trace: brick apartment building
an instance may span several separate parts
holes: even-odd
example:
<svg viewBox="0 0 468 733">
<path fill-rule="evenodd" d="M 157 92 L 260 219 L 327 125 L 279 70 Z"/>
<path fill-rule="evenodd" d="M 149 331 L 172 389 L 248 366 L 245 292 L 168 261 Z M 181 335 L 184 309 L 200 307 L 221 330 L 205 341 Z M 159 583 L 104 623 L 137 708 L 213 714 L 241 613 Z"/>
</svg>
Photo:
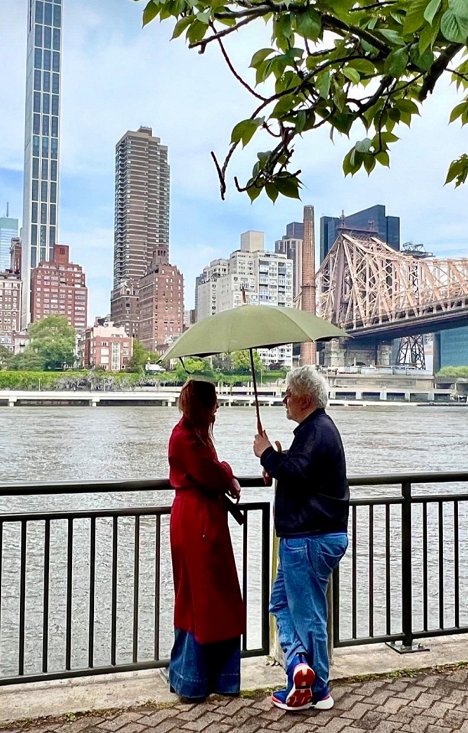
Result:
<svg viewBox="0 0 468 733">
<path fill-rule="evenodd" d="M 178 268 L 166 262 L 155 264 L 149 273 L 139 281 L 139 320 L 138 337 L 143 346 L 151 351 L 162 352 L 183 330 L 183 277 Z"/>
<path fill-rule="evenodd" d="M 112 321 L 102 318 L 97 318 L 93 327 L 87 328 L 85 332 L 81 348 L 82 363 L 85 368 L 100 368 L 110 371 L 120 371 L 126 368 L 133 351 L 133 338 L 127 334 L 124 326 L 115 326 Z"/>
<path fill-rule="evenodd" d="M 84 332 L 87 324 L 87 316 L 88 294 L 85 274 L 81 266 L 70 262 L 68 245 L 56 244 L 53 249 L 53 261 L 42 261 L 31 271 L 31 321 L 35 322 L 47 316 L 54 315 L 62 315 L 66 317 L 69 324 L 79 332 Z"/>
<path fill-rule="evenodd" d="M 19 276 L 8 270 L 0 272 L 0 334 L 11 334 L 20 330 L 21 318 L 21 310 L 22 282 Z"/>
</svg>

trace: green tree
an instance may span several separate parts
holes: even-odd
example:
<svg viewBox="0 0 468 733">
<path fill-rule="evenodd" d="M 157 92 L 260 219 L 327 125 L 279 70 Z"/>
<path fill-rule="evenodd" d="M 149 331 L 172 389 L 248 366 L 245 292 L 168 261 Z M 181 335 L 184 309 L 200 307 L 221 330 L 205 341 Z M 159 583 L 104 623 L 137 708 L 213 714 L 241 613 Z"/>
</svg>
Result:
<svg viewBox="0 0 468 733">
<path fill-rule="evenodd" d="M 14 355 L 8 348 L 3 345 L 0 345 L 0 369 L 9 369 L 14 359 Z"/>
<path fill-rule="evenodd" d="M 237 189 L 248 193 L 252 201 L 263 191 L 275 202 L 279 194 L 299 199 L 300 171 L 293 164 L 294 144 L 298 138 L 322 126 L 329 127 L 331 139 L 337 132 L 349 136 L 353 129 L 355 142 L 343 160 L 344 174 L 354 174 L 363 167 L 369 174 L 377 164 L 389 166 L 389 147 L 399 139 L 393 129 L 400 123 L 410 126 L 445 75 L 455 83 L 460 96 L 459 102 L 447 115 L 448 121 L 468 123 L 468 0 L 258 0 L 240 0 L 236 2 L 197 0 L 144 0 L 143 25 L 156 19 L 176 19 L 173 37 L 185 36 L 190 47 L 202 54 L 210 43 L 217 44 L 232 73 L 254 98 L 254 108 L 249 118 L 239 121 L 232 130 L 230 146 L 224 161 L 219 161 L 212 152 L 220 181 L 221 197 L 225 197 L 229 164 L 238 146 L 245 147 L 259 130 L 265 130 L 273 141 L 271 149 L 259 152 L 249 180 L 242 185 L 234 178 Z M 265 22 L 271 30 L 271 46 L 256 50 L 251 59 L 250 67 L 255 75 L 255 89 L 245 70 L 235 70 L 224 44 L 225 38 L 234 33 L 237 39 L 245 26 Z M 468 154 L 463 154 L 449 165 L 446 182 L 464 183 L 468 175 Z"/>
<path fill-rule="evenodd" d="M 250 355 L 248 350 L 243 350 L 232 353 L 232 368 L 234 372 L 241 374 L 246 374 L 251 372 L 251 368 Z M 255 349 L 253 352 L 254 367 L 256 373 L 261 373 L 264 369 L 264 365 Z"/>
<path fill-rule="evenodd" d="M 16 371 L 21 371 L 25 372 L 36 371 L 41 372 L 45 370 L 45 358 L 34 350 L 30 345 L 23 352 L 15 355 L 10 367 Z"/>
<path fill-rule="evenodd" d="M 133 372 L 144 371 L 145 367 L 147 363 L 157 363 L 160 357 L 156 352 L 152 352 L 146 349 L 140 341 L 133 339 L 133 352 L 127 366 L 127 371 Z"/>
<path fill-rule="evenodd" d="M 75 358 L 75 331 L 68 323 L 66 317 L 57 315 L 52 315 L 30 325 L 29 329 L 30 345 L 26 350 L 25 355 L 28 351 L 28 358 L 31 351 L 43 359 L 43 369 L 50 371 L 59 371 L 74 364 Z"/>
<path fill-rule="evenodd" d="M 179 380 L 184 380 L 192 374 L 204 375 L 210 377 L 213 375 L 213 371 L 211 367 L 210 362 L 206 359 L 195 357 L 184 357 L 183 362 L 184 366 L 179 361 L 175 367 L 175 371 Z"/>
</svg>

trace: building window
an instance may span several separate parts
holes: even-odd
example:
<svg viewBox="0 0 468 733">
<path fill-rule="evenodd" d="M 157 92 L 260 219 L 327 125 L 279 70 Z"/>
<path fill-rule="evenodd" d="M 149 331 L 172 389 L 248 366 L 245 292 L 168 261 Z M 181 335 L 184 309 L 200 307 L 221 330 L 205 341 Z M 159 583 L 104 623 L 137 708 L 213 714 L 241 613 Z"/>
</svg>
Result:
<svg viewBox="0 0 468 733">
<path fill-rule="evenodd" d="M 46 26 L 44 29 L 44 47 L 47 49 L 51 49 L 52 45 L 52 30 L 51 28 Z"/>
<path fill-rule="evenodd" d="M 37 180 L 33 180 L 32 183 L 32 199 L 36 201 L 38 201 L 39 198 L 38 193 L 38 182 Z"/>
<path fill-rule="evenodd" d="M 44 50 L 43 53 L 43 68 L 46 70 L 50 71 L 51 67 L 51 51 L 49 50 Z"/>
<path fill-rule="evenodd" d="M 37 223 L 38 211 L 38 204 L 34 202 L 32 204 L 32 214 L 31 219 L 33 223 Z"/>
<path fill-rule="evenodd" d="M 53 10 L 53 22 L 54 26 L 59 28 L 61 25 L 61 7 L 58 5 L 54 5 Z"/>
<path fill-rule="evenodd" d="M 42 24 L 43 22 L 43 4 L 42 0 L 37 0 L 36 2 L 35 19 L 36 23 L 38 23 Z"/>
<path fill-rule="evenodd" d="M 33 178 L 38 178 L 39 176 L 39 159 L 38 157 L 34 157 L 32 163 L 32 174 Z"/>
<path fill-rule="evenodd" d="M 60 81 L 59 80 L 59 74 L 57 73 L 53 73 L 52 76 L 52 91 L 54 94 L 58 94 L 59 92 Z"/>
<path fill-rule="evenodd" d="M 42 65 L 42 50 L 39 48 L 35 48 L 34 53 L 34 67 L 37 69 L 41 69 Z"/>
<path fill-rule="evenodd" d="M 41 204 L 41 224 L 47 224 L 47 205 L 45 204 Z"/>
<path fill-rule="evenodd" d="M 50 190 L 50 202 L 55 204 L 56 202 L 56 190 L 57 186 L 56 183 L 51 183 Z"/>
<path fill-rule="evenodd" d="M 50 176 L 52 181 L 57 181 L 57 162 L 53 160 L 52 160 L 50 166 L 51 164 L 50 173 L 51 171 Z"/>
<path fill-rule="evenodd" d="M 38 114 L 34 114 L 33 117 L 33 133 L 37 135 L 40 134 L 40 115 Z"/>
<path fill-rule="evenodd" d="M 51 246 L 55 245 L 56 241 L 56 229 L 53 225 L 52 227 L 51 225 L 49 233 L 50 237 L 50 244 Z"/>
<path fill-rule="evenodd" d="M 58 117 L 54 116 L 52 116 L 51 121 L 51 135 L 54 137 L 58 137 Z"/>
<path fill-rule="evenodd" d="M 53 48 L 56 52 L 60 50 L 60 29 L 54 27 L 53 32 Z"/>
<path fill-rule="evenodd" d="M 50 92 L 50 72 L 44 70 L 43 75 L 43 90 L 46 92 Z"/>
<path fill-rule="evenodd" d="M 58 115 L 59 113 L 59 99 L 58 95 L 52 95 L 52 114 L 54 115 Z"/>
<path fill-rule="evenodd" d="M 51 26 L 52 24 L 52 5 L 50 2 L 46 2 L 44 6 L 44 23 Z"/>
<path fill-rule="evenodd" d="M 52 65 L 53 71 L 57 72 L 60 71 L 60 53 L 54 50 L 53 55 L 53 61 Z"/>
<path fill-rule="evenodd" d="M 36 69 L 34 72 L 34 90 L 36 91 L 40 91 L 41 89 L 41 71 Z"/>
<path fill-rule="evenodd" d="M 50 112 L 50 94 L 48 93 L 44 93 L 43 96 L 43 106 L 42 110 L 44 114 L 49 114 Z"/>
<path fill-rule="evenodd" d="M 58 141 L 56 138 L 52 138 L 51 141 L 51 158 L 55 160 L 57 159 L 58 151 Z"/>
<path fill-rule="evenodd" d="M 47 201 L 48 188 L 48 184 L 47 180 L 43 181 L 41 181 L 41 200 L 43 201 Z"/>
<path fill-rule="evenodd" d="M 43 159 L 41 165 L 41 174 L 42 178 L 47 178 L 48 176 L 48 161 L 47 159 Z"/>
<path fill-rule="evenodd" d="M 49 136 L 49 118 L 48 114 L 43 116 L 42 125 L 42 134 L 46 136 Z"/>
<path fill-rule="evenodd" d="M 44 137 L 42 139 L 42 156 L 44 157 L 48 156 L 49 150 L 49 139 Z"/>
</svg>

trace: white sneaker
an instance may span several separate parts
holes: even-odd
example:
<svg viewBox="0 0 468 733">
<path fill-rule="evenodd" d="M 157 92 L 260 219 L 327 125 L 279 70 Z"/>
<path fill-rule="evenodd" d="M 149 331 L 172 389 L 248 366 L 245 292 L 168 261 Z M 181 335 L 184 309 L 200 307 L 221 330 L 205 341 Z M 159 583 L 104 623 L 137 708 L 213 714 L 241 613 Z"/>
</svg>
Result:
<svg viewBox="0 0 468 733">
<path fill-rule="evenodd" d="M 312 703 L 310 706 L 312 709 L 321 710 L 331 710 L 334 706 L 334 701 L 330 693 L 322 699 Z"/>
</svg>

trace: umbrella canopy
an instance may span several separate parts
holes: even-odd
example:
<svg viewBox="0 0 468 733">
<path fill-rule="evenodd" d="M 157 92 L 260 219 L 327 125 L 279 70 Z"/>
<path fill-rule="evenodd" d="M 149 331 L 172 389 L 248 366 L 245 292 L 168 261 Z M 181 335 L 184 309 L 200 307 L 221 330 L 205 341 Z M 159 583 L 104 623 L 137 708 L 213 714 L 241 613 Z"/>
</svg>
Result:
<svg viewBox="0 0 468 733">
<path fill-rule="evenodd" d="M 308 312 L 293 308 L 247 304 L 227 310 L 199 321 L 182 334 L 177 340 L 163 355 L 163 360 L 188 356 L 203 356 L 255 348 L 267 348 L 292 343 L 299 343 L 347 336 L 346 332 L 331 323 Z"/>
<path fill-rule="evenodd" d="M 260 415 L 252 348 L 269 348 L 291 343 L 299 343 L 347 336 L 346 332 L 331 323 L 308 312 L 292 308 L 245 304 L 208 317 L 191 326 L 163 355 L 163 361 L 190 356 L 205 356 L 242 350 L 249 350 L 257 418 L 257 430 L 261 435 L 263 431 Z"/>
</svg>

